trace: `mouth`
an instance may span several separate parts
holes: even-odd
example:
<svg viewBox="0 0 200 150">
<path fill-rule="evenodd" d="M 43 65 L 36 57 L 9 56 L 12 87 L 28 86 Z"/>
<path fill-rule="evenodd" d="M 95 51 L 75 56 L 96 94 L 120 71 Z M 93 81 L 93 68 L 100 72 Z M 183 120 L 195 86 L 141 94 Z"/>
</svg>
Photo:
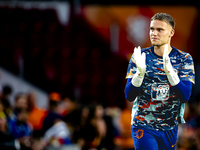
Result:
<svg viewBox="0 0 200 150">
<path fill-rule="evenodd" d="M 154 41 L 158 40 L 158 38 L 151 38 L 152 41 Z"/>
</svg>

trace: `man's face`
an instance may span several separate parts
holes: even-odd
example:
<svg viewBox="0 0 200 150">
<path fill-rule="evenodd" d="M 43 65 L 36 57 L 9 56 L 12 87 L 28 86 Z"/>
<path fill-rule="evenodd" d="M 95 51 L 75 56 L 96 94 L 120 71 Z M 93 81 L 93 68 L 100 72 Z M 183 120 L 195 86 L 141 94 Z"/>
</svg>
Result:
<svg viewBox="0 0 200 150">
<path fill-rule="evenodd" d="M 28 107 L 28 103 L 26 97 L 22 97 L 20 98 L 16 101 L 15 102 L 15 108 L 20 108 L 27 109 Z"/>
<path fill-rule="evenodd" d="M 161 46 L 169 43 L 171 39 L 171 38 L 174 34 L 174 29 L 173 31 L 172 26 L 164 21 L 158 20 L 152 20 L 150 24 L 150 40 L 152 45 L 157 46 Z"/>
</svg>

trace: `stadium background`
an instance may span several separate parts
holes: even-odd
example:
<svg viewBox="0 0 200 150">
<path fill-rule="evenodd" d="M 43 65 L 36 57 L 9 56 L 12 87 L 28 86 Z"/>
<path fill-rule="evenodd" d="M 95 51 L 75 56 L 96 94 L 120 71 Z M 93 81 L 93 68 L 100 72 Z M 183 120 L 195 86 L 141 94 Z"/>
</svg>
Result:
<svg viewBox="0 0 200 150">
<path fill-rule="evenodd" d="M 193 88 L 193 93 L 190 100 L 191 108 L 199 102 L 198 96 L 200 91 L 199 84 L 200 62 L 199 58 L 200 54 L 198 49 L 199 37 L 200 14 L 198 5 L 192 4 L 188 5 L 184 4 L 168 5 L 161 4 L 155 2 L 142 5 L 138 1 L 137 3 L 125 1 L 120 3 L 114 2 L 94 1 L 83 1 L 76 0 L 72 1 L 0 1 L 0 66 L 3 72 L 8 72 L 29 85 L 36 87 L 36 91 L 40 93 L 40 89 L 46 97 L 50 92 L 55 91 L 59 93 L 64 97 L 69 97 L 84 105 L 88 105 L 92 103 L 99 103 L 106 107 L 118 107 L 123 110 L 126 106 L 126 101 L 124 95 L 124 89 L 126 82 L 125 78 L 128 62 L 135 46 L 141 46 L 142 48 L 150 46 L 148 34 L 150 18 L 157 12 L 165 12 L 174 17 L 176 23 L 175 30 L 175 34 L 172 40 L 172 45 L 182 50 L 191 54 L 195 62 L 196 78 L 196 84 Z M 4 82 L 2 77 L 1 83 L 7 84 L 17 88 L 12 91 L 19 91 L 20 85 L 14 85 L 8 81 Z M 38 104 L 45 108 L 47 105 L 46 99 L 39 99 Z"/>
</svg>

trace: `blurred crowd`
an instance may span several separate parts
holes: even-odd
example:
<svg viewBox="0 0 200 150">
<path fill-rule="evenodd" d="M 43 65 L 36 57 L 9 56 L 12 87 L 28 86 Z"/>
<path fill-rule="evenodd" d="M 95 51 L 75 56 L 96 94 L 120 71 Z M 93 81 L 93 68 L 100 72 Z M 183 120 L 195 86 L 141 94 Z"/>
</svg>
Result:
<svg viewBox="0 0 200 150">
<path fill-rule="evenodd" d="M 194 102 L 190 102 L 185 104 L 185 109 L 184 118 L 186 121 L 186 123 L 184 124 L 179 125 L 178 133 L 177 148 L 179 150 L 200 150 L 200 94 L 199 94 L 195 97 L 195 101 Z"/>
<path fill-rule="evenodd" d="M 15 96 L 14 105 L 11 105 L 10 100 L 10 95 L 13 89 L 9 86 L 4 86 L 1 93 L 0 104 L 0 149 L 17 150 L 53 150 L 52 148 L 60 150 L 64 147 L 67 149 L 73 150 L 67 146 L 75 146 L 77 150 L 134 150 L 134 146 L 131 134 L 130 126 L 132 103 L 127 101 L 126 102 L 126 108 L 122 109 L 115 107 L 105 107 L 97 103 L 93 103 L 85 105 L 77 103 L 77 101 L 68 97 L 61 97 L 60 93 L 54 92 L 48 94 L 48 109 L 40 108 L 37 104 L 37 100 L 34 93 L 19 93 Z M 178 138 L 176 148 L 176 150 L 200 150 L 200 101 L 195 103 L 186 103 L 184 117 L 186 120 L 186 124 L 179 125 Z M 200 95 L 196 98 L 200 100 Z"/>
<path fill-rule="evenodd" d="M 36 94 L 32 93 L 19 93 L 15 95 L 14 103 L 12 106 L 9 99 L 13 89 L 9 86 L 4 86 L 1 93 L 0 106 L 0 149 L 21 150 L 50 150 L 50 148 L 60 149 L 66 147 L 74 145 L 77 149 L 84 150 L 133 150 L 134 148 L 130 129 L 131 111 L 132 103 L 127 101 L 127 107 L 122 110 L 117 107 L 103 107 L 102 104 L 94 103 L 85 105 L 77 103 L 77 101 L 68 97 L 62 97 L 59 93 L 55 92 L 49 93 L 48 100 L 48 109 L 40 108 L 37 104 Z"/>
</svg>

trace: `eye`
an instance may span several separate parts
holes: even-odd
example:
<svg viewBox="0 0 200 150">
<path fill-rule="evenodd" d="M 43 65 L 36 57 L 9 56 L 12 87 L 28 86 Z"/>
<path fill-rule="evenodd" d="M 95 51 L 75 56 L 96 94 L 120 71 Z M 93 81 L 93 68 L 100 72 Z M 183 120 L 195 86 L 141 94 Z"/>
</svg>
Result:
<svg viewBox="0 0 200 150">
<path fill-rule="evenodd" d="M 155 29 L 152 27 L 150 27 L 150 30 L 153 31 Z"/>
<path fill-rule="evenodd" d="M 163 31 L 163 29 L 161 28 L 156 29 L 160 32 L 161 31 Z"/>
</svg>

